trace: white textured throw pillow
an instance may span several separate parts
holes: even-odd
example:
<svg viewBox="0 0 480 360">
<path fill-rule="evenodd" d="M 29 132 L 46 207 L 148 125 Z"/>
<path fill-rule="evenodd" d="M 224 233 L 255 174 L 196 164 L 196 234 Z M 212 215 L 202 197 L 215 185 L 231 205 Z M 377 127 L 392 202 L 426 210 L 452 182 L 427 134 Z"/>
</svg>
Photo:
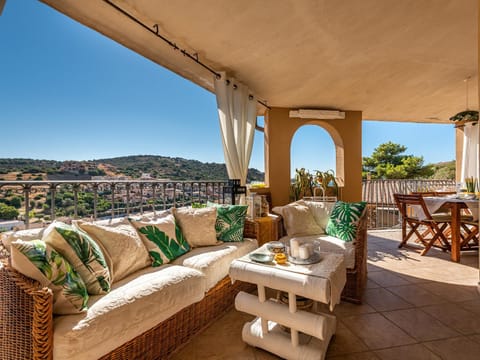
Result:
<svg viewBox="0 0 480 360">
<path fill-rule="evenodd" d="M 217 214 L 217 209 L 214 207 L 209 207 L 205 208 L 171 208 L 177 222 L 179 225 L 186 240 L 191 247 L 209 246 L 219 244 L 217 240 L 215 226 Z"/>
<path fill-rule="evenodd" d="M 101 248 L 104 254 L 114 282 L 119 281 L 134 272 L 151 265 L 151 261 L 146 248 L 137 232 L 132 225 L 125 223 L 120 223 L 110 226 L 87 222 L 78 220 L 74 222 L 74 225 L 80 228 L 92 237 Z"/>
<path fill-rule="evenodd" d="M 325 232 L 330 215 L 333 208 L 336 202 L 312 201 L 305 201 L 305 203 L 310 209 L 316 222 L 323 230 Z"/>
<path fill-rule="evenodd" d="M 321 227 L 317 224 L 309 207 L 301 203 L 295 202 L 297 203 L 292 203 L 283 207 L 281 213 L 288 236 L 295 236 L 308 235 L 323 234 L 324 232 Z"/>
</svg>

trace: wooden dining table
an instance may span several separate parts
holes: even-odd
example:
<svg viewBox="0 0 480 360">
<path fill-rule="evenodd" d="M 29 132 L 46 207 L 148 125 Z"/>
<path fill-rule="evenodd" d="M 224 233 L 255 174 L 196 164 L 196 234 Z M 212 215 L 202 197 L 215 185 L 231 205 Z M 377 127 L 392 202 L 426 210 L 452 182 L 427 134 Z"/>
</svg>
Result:
<svg viewBox="0 0 480 360">
<path fill-rule="evenodd" d="M 471 199 L 452 197 L 445 196 L 447 197 L 424 197 L 424 202 L 431 214 L 440 211 L 438 210 L 450 209 L 452 219 L 451 224 L 451 260 L 458 263 L 460 260 L 460 254 L 462 238 L 461 237 L 461 211 L 468 208 L 472 214 L 474 220 L 479 220 L 479 199 Z"/>
</svg>

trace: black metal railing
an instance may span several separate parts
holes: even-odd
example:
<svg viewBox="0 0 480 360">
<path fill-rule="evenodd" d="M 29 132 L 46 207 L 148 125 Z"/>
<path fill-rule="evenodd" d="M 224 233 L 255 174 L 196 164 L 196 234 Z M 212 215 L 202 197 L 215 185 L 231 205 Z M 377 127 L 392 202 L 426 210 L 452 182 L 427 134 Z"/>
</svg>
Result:
<svg viewBox="0 0 480 360">
<path fill-rule="evenodd" d="M 59 217 L 99 219 L 108 217 L 112 218 L 137 213 L 143 214 L 144 211 L 154 211 L 166 209 L 173 207 L 191 205 L 197 203 L 204 204 L 208 201 L 220 203 L 231 202 L 223 188 L 228 185 L 228 181 L 178 181 L 156 180 L 61 180 L 57 181 L 0 181 L 0 202 L 15 206 L 19 213 L 18 218 L 24 221 L 25 228 L 29 228 L 34 223 L 41 226 Z"/>
</svg>

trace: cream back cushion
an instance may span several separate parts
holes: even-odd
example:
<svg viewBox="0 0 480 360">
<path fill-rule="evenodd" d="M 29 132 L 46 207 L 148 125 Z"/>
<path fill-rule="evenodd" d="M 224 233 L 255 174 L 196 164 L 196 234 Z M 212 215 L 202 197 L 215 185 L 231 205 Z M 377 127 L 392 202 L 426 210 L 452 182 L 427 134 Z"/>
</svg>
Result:
<svg viewBox="0 0 480 360">
<path fill-rule="evenodd" d="M 8 250 L 10 250 L 11 243 L 17 240 L 29 241 L 38 239 L 42 238 L 45 228 L 38 228 L 34 229 L 30 229 L 6 232 L 0 235 L 1 240 L 4 246 Z"/>
<path fill-rule="evenodd" d="M 191 247 L 195 247 L 215 245 L 219 243 L 217 240 L 215 226 L 217 214 L 217 210 L 214 206 L 209 208 L 172 208 L 172 211 L 177 221 L 186 240 Z"/>
<path fill-rule="evenodd" d="M 282 216 L 287 233 L 290 236 L 297 236 L 306 235 L 323 234 L 324 232 L 322 228 L 317 224 L 309 207 L 303 201 L 289 204 L 278 209 L 279 207 L 273 209 Z"/>
<path fill-rule="evenodd" d="M 309 207 L 317 224 L 321 227 L 324 234 L 332 210 L 336 202 L 327 202 L 319 201 L 321 202 L 313 201 L 305 201 L 305 205 Z"/>
<path fill-rule="evenodd" d="M 106 225 L 100 225 L 93 223 L 82 221 L 77 221 L 73 223 L 91 236 L 101 248 L 103 252 L 112 276 L 112 281 L 116 282 L 137 271 L 150 265 L 151 261 L 146 248 L 134 227 L 127 223 L 121 223 L 110 226 Z"/>
</svg>

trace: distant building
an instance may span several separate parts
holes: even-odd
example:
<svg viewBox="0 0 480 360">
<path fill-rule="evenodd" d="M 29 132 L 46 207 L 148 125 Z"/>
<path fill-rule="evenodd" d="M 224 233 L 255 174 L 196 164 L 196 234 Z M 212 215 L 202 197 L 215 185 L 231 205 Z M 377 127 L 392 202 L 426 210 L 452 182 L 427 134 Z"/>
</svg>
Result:
<svg viewBox="0 0 480 360">
<path fill-rule="evenodd" d="M 140 177 L 140 180 L 152 180 L 156 178 L 152 177 L 151 173 L 142 173 Z"/>
<path fill-rule="evenodd" d="M 130 178 L 130 177 L 123 175 L 115 175 L 111 176 L 105 175 L 107 176 L 93 176 L 92 175 L 91 180 L 99 181 L 100 180 L 129 180 Z"/>
<path fill-rule="evenodd" d="M 5 221 L 0 221 L 0 232 L 5 231 L 9 231 L 15 229 L 21 230 L 25 228 L 25 225 L 23 221 L 17 220 L 7 220 Z"/>
</svg>

